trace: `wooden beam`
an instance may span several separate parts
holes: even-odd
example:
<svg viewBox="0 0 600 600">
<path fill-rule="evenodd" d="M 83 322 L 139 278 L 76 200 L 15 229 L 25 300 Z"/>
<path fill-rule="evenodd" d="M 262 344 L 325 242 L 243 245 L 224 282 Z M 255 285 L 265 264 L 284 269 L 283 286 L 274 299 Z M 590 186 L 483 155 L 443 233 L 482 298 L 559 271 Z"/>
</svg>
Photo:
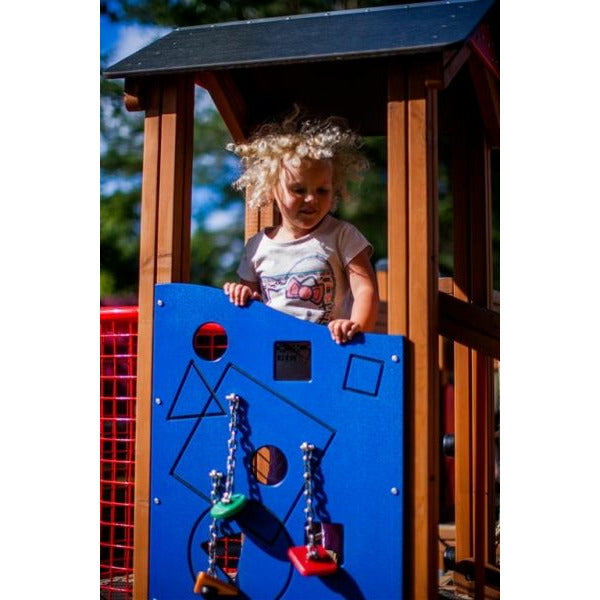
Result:
<svg viewBox="0 0 600 600">
<path fill-rule="evenodd" d="M 438 256 L 437 243 L 437 89 L 443 85 L 440 64 L 413 58 L 409 63 L 390 62 L 388 93 L 388 321 L 389 333 L 406 335 L 409 342 L 409 370 L 406 399 L 407 428 L 406 433 L 408 441 L 406 487 L 407 498 L 406 543 L 408 597 L 431 598 L 437 594 L 437 567 L 439 500 L 439 455 L 437 295 Z"/>
<path fill-rule="evenodd" d="M 467 62 L 471 55 L 471 48 L 466 44 L 457 50 L 447 51 L 443 53 L 443 82 L 444 88 L 448 87 L 455 76 Z"/>
<path fill-rule="evenodd" d="M 189 238 L 190 217 L 189 212 L 191 191 L 190 170 L 192 161 L 193 111 L 193 83 L 187 78 L 183 80 L 179 78 L 166 80 L 163 85 L 162 98 L 160 165 L 158 220 L 160 224 L 157 242 L 157 282 L 186 281 L 189 277 L 184 268 L 189 262 L 189 257 L 185 255 L 184 238 Z M 192 116 L 191 122 L 189 112 Z"/>
<path fill-rule="evenodd" d="M 476 598 L 484 598 L 486 581 L 485 566 L 492 559 L 494 538 L 493 489 L 494 458 L 493 454 L 494 432 L 493 407 L 493 364 L 491 358 L 479 352 L 474 352 L 474 428 L 474 525 L 475 591 Z M 473 141 L 470 147 L 470 165 L 474 170 L 471 180 L 471 299 L 474 303 L 484 307 L 490 307 L 493 297 L 492 274 L 492 232 L 491 219 L 492 209 L 491 186 L 491 148 L 480 121 L 472 114 Z"/>
<path fill-rule="evenodd" d="M 177 77 L 155 79 L 149 89 L 144 128 L 144 149 L 142 181 L 140 251 L 137 397 L 136 410 L 136 447 L 134 541 L 134 599 L 139 600 L 148 598 L 148 573 L 150 497 L 150 456 L 152 389 L 152 353 L 154 298 L 154 287 L 157 282 L 186 281 L 189 274 L 189 256 L 192 141 L 193 137 L 193 103 L 194 85 L 191 77 L 184 75 Z"/>
<path fill-rule="evenodd" d="M 499 359 L 500 355 L 500 313 L 458 299 L 446 293 L 440 292 L 438 297 L 439 309 L 439 333 L 445 337 L 484 354 Z"/>
<path fill-rule="evenodd" d="M 488 141 L 492 147 L 499 148 L 500 140 L 500 100 L 499 81 L 476 57 L 472 56 L 468 63 L 472 81 L 478 102 L 479 109 Z"/>
<path fill-rule="evenodd" d="M 489 503 L 493 488 L 489 480 L 493 469 L 493 417 L 491 408 L 492 400 L 492 360 L 487 356 L 460 343 L 455 343 L 455 468 L 456 562 L 472 557 L 475 561 L 475 598 L 483 598 L 485 593 L 485 565 L 491 552 L 493 529 L 491 522 L 492 512 Z M 453 90 L 449 99 L 454 111 L 450 135 L 452 146 L 452 184 L 454 208 L 454 296 L 460 301 L 478 306 L 485 311 L 492 306 L 491 225 L 490 150 L 470 87 L 461 85 Z M 493 311 L 479 313 L 480 318 L 478 334 L 482 332 L 481 324 L 487 322 L 487 333 L 494 333 L 495 325 Z M 491 347 L 486 350 L 486 354 L 499 355 L 499 335 Z M 455 323 L 462 331 L 461 336 L 473 337 L 473 328 Z M 464 312 L 465 306 L 452 302 L 451 310 Z M 468 590 L 469 584 L 457 574 L 457 583 Z M 477 310 L 470 309 L 474 317 Z"/>
<path fill-rule="evenodd" d="M 125 78 L 124 87 L 124 101 L 126 108 L 129 112 L 135 112 L 144 110 L 149 107 L 150 102 L 149 102 L 147 86 L 144 83 L 144 81 L 134 77 Z"/>
<path fill-rule="evenodd" d="M 210 94 L 233 139 L 237 143 L 244 141 L 250 133 L 247 118 L 248 112 L 247 105 L 243 97 L 231 75 L 224 71 L 207 71 L 196 74 L 196 83 L 206 89 Z M 265 227 L 276 225 L 280 222 L 280 217 L 273 203 L 261 209 L 254 209 L 246 206 L 245 215 L 245 241 Z"/>
<path fill-rule="evenodd" d="M 456 341 L 454 347 L 455 439 L 455 495 L 456 557 L 457 561 L 473 556 L 472 529 L 472 473 L 471 456 L 472 434 L 472 400 L 471 379 L 472 365 L 470 348 Z M 451 147 L 450 162 L 453 211 L 454 296 L 461 301 L 468 302 L 470 295 L 470 221 L 468 183 L 469 175 L 467 128 L 465 121 L 465 111 L 461 110 L 463 100 L 461 96 L 461 89 L 458 81 L 448 89 L 447 103 L 451 113 L 448 120 Z"/>
<path fill-rule="evenodd" d="M 472 48 L 474 53 L 480 62 L 484 65 L 486 69 L 495 79 L 499 80 L 500 76 L 500 66 L 497 52 L 491 31 L 490 24 L 484 20 L 478 25 L 476 29 L 466 42 Z"/>
<path fill-rule="evenodd" d="M 249 133 L 246 120 L 248 112 L 246 104 L 230 74 L 223 71 L 204 71 L 196 74 L 195 82 L 208 91 L 215 105 L 233 138 L 234 142 L 239 143 L 245 140 Z"/>
<path fill-rule="evenodd" d="M 454 285 L 452 277 L 438 277 L 438 290 L 447 294 L 452 294 Z"/>
<path fill-rule="evenodd" d="M 408 101 L 406 88 L 407 84 L 404 66 L 400 62 L 390 66 L 388 86 L 388 106 L 387 110 L 388 128 L 387 136 L 388 154 L 388 208 L 387 212 L 388 232 L 388 332 L 408 336 L 408 197 L 407 113 Z"/>
<path fill-rule="evenodd" d="M 142 185 L 141 200 L 139 289 L 138 298 L 139 311 L 138 336 L 135 475 L 134 522 L 134 553 L 133 558 L 134 584 L 134 597 L 138 600 L 147 597 L 148 551 L 149 538 L 150 438 L 151 406 L 147 399 L 151 397 L 152 373 L 153 316 L 153 287 L 147 283 L 156 280 L 156 245 L 159 169 L 160 162 L 161 90 L 157 85 L 152 90 L 145 116 Z"/>
</svg>

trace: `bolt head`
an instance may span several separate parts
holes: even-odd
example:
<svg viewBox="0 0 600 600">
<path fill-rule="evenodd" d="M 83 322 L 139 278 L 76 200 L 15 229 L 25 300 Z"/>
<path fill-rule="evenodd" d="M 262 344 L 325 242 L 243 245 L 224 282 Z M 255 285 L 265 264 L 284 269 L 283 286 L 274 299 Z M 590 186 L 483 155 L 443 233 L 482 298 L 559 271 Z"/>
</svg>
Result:
<svg viewBox="0 0 600 600">
<path fill-rule="evenodd" d="M 391 360 L 396 363 L 399 362 L 399 358 L 397 354 L 396 356 L 395 354 L 391 356 Z"/>
<path fill-rule="evenodd" d="M 155 399 L 155 403 L 156 405 L 160 405 L 162 404 L 162 400 L 158 397 L 156 398 Z"/>
<path fill-rule="evenodd" d="M 159 498 L 157 497 L 156 496 L 153 500 L 153 502 L 155 505 L 159 505 L 161 502 Z"/>
<path fill-rule="evenodd" d="M 399 489 L 396 487 L 392 487 L 391 490 L 390 490 L 393 495 L 398 495 L 399 493 Z"/>
</svg>

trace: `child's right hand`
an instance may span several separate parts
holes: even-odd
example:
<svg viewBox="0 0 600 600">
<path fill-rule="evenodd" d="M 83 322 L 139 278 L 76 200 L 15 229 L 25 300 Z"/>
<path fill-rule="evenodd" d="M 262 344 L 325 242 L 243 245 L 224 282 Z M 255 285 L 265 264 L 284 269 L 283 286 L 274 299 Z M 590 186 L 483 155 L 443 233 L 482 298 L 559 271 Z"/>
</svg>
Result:
<svg viewBox="0 0 600 600">
<path fill-rule="evenodd" d="M 351 340 L 355 334 L 362 330 L 359 324 L 349 319 L 336 319 L 329 322 L 328 327 L 333 341 L 338 344 L 343 344 Z"/>
<path fill-rule="evenodd" d="M 262 299 L 260 293 L 254 290 L 246 284 L 240 283 L 226 282 L 223 287 L 224 292 L 229 296 L 229 300 L 237 306 L 245 306 L 245 305 L 249 299 L 256 300 Z"/>
</svg>

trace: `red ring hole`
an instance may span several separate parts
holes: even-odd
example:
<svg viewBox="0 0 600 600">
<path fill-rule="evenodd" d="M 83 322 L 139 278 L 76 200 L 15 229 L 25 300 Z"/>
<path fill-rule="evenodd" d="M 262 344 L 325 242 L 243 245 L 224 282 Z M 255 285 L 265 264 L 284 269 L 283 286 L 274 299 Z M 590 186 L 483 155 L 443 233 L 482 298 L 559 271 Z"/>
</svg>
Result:
<svg viewBox="0 0 600 600">
<path fill-rule="evenodd" d="M 195 353 L 201 358 L 208 361 L 216 361 L 224 354 L 228 346 L 228 338 L 225 329 L 219 324 L 215 322 L 209 322 L 200 326 L 194 334 L 193 345 Z"/>
</svg>

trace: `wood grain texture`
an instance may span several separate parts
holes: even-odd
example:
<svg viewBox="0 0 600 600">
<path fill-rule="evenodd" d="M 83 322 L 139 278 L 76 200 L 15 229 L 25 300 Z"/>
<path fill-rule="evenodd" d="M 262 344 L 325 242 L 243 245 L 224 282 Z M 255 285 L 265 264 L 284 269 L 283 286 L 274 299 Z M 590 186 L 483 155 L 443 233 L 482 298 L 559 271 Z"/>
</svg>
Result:
<svg viewBox="0 0 600 600">
<path fill-rule="evenodd" d="M 407 521 L 407 586 L 409 598 L 433 598 L 437 590 L 439 483 L 438 349 L 437 318 L 438 259 L 437 252 L 437 91 L 441 77 L 438 70 L 423 60 L 414 60 L 409 63 L 392 63 L 389 70 L 388 107 L 388 327 L 390 333 L 406 335 L 409 341 L 409 370 L 407 378 Z"/>
<path fill-rule="evenodd" d="M 472 523 L 472 476 L 471 453 L 472 437 L 471 364 L 471 353 L 468 347 L 460 343 L 454 343 L 455 459 L 455 501 L 456 561 L 473 556 Z M 469 177 L 465 115 L 461 110 L 461 91 L 458 80 L 448 91 L 447 103 L 452 112 L 449 121 L 450 126 L 451 156 L 450 165 L 453 209 L 454 296 L 459 300 L 467 302 L 470 296 L 470 221 L 468 183 Z"/>
<path fill-rule="evenodd" d="M 477 57 L 472 55 L 468 62 L 469 70 L 478 102 L 478 108 L 482 118 L 487 139 L 492 147 L 498 148 L 500 143 L 500 86 L 499 81 L 481 62 Z"/>
<path fill-rule="evenodd" d="M 149 539 L 150 441 L 151 404 L 148 400 L 151 396 L 152 366 L 153 298 L 153 283 L 156 278 L 156 239 L 160 153 L 161 105 L 161 89 L 157 86 L 152 89 L 150 99 L 151 105 L 146 112 L 144 126 L 143 172 L 142 180 L 139 283 L 138 303 L 139 307 L 138 336 L 135 473 L 134 524 L 134 551 L 133 560 L 134 582 L 134 597 L 138 600 L 147 597 L 148 551 Z"/>
<path fill-rule="evenodd" d="M 249 133 L 247 129 L 247 106 L 241 94 L 237 88 L 230 74 L 224 71 L 204 71 L 196 74 L 195 82 L 208 91 L 227 128 L 231 134 L 234 142 L 239 143 L 246 139 Z"/>
<path fill-rule="evenodd" d="M 407 113 L 406 80 L 405 67 L 400 63 L 391 63 L 389 73 L 388 96 L 388 259 L 388 330 L 390 334 L 408 335 L 408 205 L 407 201 L 408 187 L 407 126 Z"/>
<path fill-rule="evenodd" d="M 466 64 L 471 54 L 471 51 L 468 45 L 464 45 L 457 50 L 452 50 L 444 52 L 443 61 L 443 83 L 444 87 L 449 86 L 451 82 L 457 74 Z"/>
<path fill-rule="evenodd" d="M 446 293 L 440 292 L 438 299 L 439 309 L 439 333 L 445 337 L 476 350 L 488 356 L 499 358 L 500 352 L 500 316 L 498 312 L 488 309 L 460 300 Z"/>
<path fill-rule="evenodd" d="M 151 412 L 152 402 L 152 358 L 154 287 L 157 282 L 187 281 L 189 277 L 190 216 L 191 196 L 191 166 L 193 146 L 193 79 L 189 76 L 183 76 L 157 79 L 149 94 L 149 106 L 145 115 L 140 248 L 139 306 L 136 436 L 136 460 L 134 532 L 134 599 L 147 599 L 148 583 Z"/>
<path fill-rule="evenodd" d="M 464 78 L 451 93 L 449 102 L 453 108 L 450 136 L 452 147 L 451 164 L 454 211 L 454 299 L 443 298 L 440 308 L 451 318 L 441 320 L 441 327 L 449 327 L 455 342 L 455 479 L 456 561 L 474 558 L 475 594 L 478 599 L 485 596 L 485 565 L 493 551 L 493 479 L 492 361 L 489 356 L 499 357 L 499 314 L 491 310 L 493 298 L 491 248 L 491 189 L 490 148 L 474 96 Z M 466 592 L 471 586 L 458 574 L 457 581 Z"/>
</svg>

